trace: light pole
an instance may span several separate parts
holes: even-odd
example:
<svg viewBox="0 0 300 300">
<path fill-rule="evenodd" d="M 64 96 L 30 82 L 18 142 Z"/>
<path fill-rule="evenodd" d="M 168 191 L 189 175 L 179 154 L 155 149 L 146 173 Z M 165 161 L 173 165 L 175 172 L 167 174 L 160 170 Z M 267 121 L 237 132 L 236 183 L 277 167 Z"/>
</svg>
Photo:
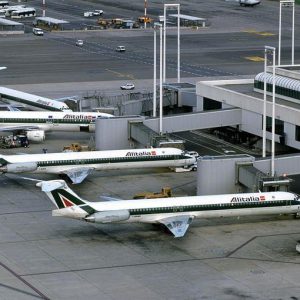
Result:
<svg viewBox="0 0 300 300">
<path fill-rule="evenodd" d="M 43 0 L 43 9 L 42 16 L 45 17 L 46 11 L 46 0 Z"/>
<path fill-rule="evenodd" d="M 156 74 L 157 62 L 156 45 L 156 24 L 154 24 L 154 59 L 153 66 L 154 64 L 153 75 L 153 117 L 156 117 L 156 100 L 157 95 L 156 84 L 156 79 L 157 75 Z"/>
<path fill-rule="evenodd" d="M 274 177 L 275 173 L 275 75 L 276 77 L 275 70 L 275 62 L 276 52 L 276 48 L 273 48 L 273 78 L 272 99 L 272 157 L 271 162 L 272 160 L 271 171 L 271 176 Z"/>
<path fill-rule="evenodd" d="M 271 51 L 273 56 L 272 81 L 272 129 L 271 148 L 271 176 L 274 177 L 275 173 L 275 75 L 276 77 L 275 70 L 276 47 L 265 46 L 265 50 L 266 52 Z M 266 99 L 263 100 L 265 100 L 264 109 L 266 104 Z M 266 97 L 265 95 L 266 91 L 264 91 L 264 97 Z M 266 81 L 266 77 L 264 80 Z M 266 82 L 264 85 L 266 86 Z M 266 117 L 264 114 L 264 118 Z M 264 130 L 265 132 L 265 127 Z"/>
<path fill-rule="evenodd" d="M 264 53 L 264 86 L 263 109 L 263 136 L 262 153 L 262 157 L 266 157 L 266 100 L 267 102 L 266 92 L 267 86 L 266 82 L 266 78 L 267 72 L 266 73 L 267 61 L 267 56 L 268 50 L 266 47 L 268 46 L 265 46 Z"/>
<path fill-rule="evenodd" d="M 159 134 L 162 135 L 162 126 L 163 106 L 163 95 L 162 91 L 163 71 L 163 52 L 162 54 L 163 48 L 163 43 L 162 24 L 156 23 L 154 25 L 154 67 L 153 72 L 154 70 L 153 91 L 153 117 L 156 117 L 156 102 L 157 98 L 156 87 L 156 39 L 156 30 L 159 26 L 160 36 L 160 66 L 159 75 L 160 79 L 159 88 Z"/>
<path fill-rule="evenodd" d="M 147 26 L 146 24 L 147 24 L 146 20 L 147 16 L 147 0 L 144 0 L 144 26 L 145 30 Z"/>
<path fill-rule="evenodd" d="M 282 7 L 291 7 L 293 8 L 292 15 L 292 57 L 291 61 L 293 66 L 294 64 L 294 28 L 295 10 L 295 0 L 280 0 L 279 19 L 279 35 L 278 54 L 278 64 L 280 67 L 281 63 L 281 31 Z"/>
<path fill-rule="evenodd" d="M 157 38 L 156 29 L 159 28 L 160 30 L 160 34 L 162 30 L 162 25 L 159 23 L 154 23 L 154 49 L 153 66 L 154 64 L 153 73 L 153 117 L 156 117 L 156 111 L 157 91 L 156 87 L 157 75 L 157 48 Z M 162 53 L 160 49 L 160 60 L 162 60 Z M 162 34 L 161 34 L 160 35 L 160 43 L 162 43 Z M 160 67 L 160 71 L 162 69 L 161 65 Z"/>
<path fill-rule="evenodd" d="M 272 52 L 273 58 L 272 79 L 272 128 L 271 149 L 271 176 L 274 177 L 275 173 L 275 81 L 276 77 L 275 70 L 276 48 L 275 47 L 265 46 L 264 55 L 264 95 L 263 116 L 263 150 L 262 157 L 266 157 L 266 114 L 267 92 L 267 84 L 266 80 L 267 70 L 266 72 L 267 66 L 267 55 Z"/>
<path fill-rule="evenodd" d="M 158 27 L 160 28 L 160 105 L 159 128 L 159 132 L 161 136 L 162 134 L 162 125 L 163 107 L 163 103 L 162 86 L 162 69 L 163 65 L 162 60 L 163 59 L 162 52 L 163 48 L 162 37 L 163 39 L 162 30 L 162 26 Z"/>
<path fill-rule="evenodd" d="M 164 11 L 163 30 L 164 39 L 163 48 L 163 81 L 165 84 L 166 80 L 166 10 L 169 8 L 177 8 L 177 15 L 178 13 L 177 22 L 177 69 L 177 81 L 179 84 L 180 80 L 180 4 L 164 4 Z"/>
</svg>

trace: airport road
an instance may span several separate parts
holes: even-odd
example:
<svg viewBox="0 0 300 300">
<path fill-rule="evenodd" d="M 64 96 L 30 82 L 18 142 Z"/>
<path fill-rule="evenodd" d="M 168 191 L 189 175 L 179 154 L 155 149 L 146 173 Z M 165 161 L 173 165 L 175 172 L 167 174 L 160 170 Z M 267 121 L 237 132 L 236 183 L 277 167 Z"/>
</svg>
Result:
<svg viewBox="0 0 300 300">
<path fill-rule="evenodd" d="M 132 81 L 143 79 L 151 79 L 153 75 L 153 29 L 141 30 L 74 31 L 66 33 L 47 33 L 41 38 L 28 33 L 23 36 L 2 37 L 0 53 L 2 64 L 6 65 L 8 69 L 0 73 L 1 85 L 44 83 L 105 81 L 115 80 Z M 193 1 L 182 1 L 183 13 L 209 18 L 209 28 L 199 30 L 183 29 L 181 40 L 181 77 L 199 77 L 245 75 L 259 73 L 263 68 L 263 62 L 258 60 L 263 57 L 263 49 L 265 45 L 277 46 L 278 8 L 273 1 L 264 1 L 263 5 L 253 8 L 241 8 L 235 1 L 206 1 L 200 5 Z M 95 9 L 101 6 L 106 13 L 105 18 L 121 17 L 132 18 L 138 17 L 143 11 L 143 3 L 135 3 L 129 9 L 124 1 L 119 1 L 112 3 L 105 1 L 94 2 L 72 1 L 65 1 L 52 1 L 47 4 L 47 8 L 49 15 L 75 22 L 96 22 L 96 19 L 90 20 L 83 17 L 83 11 Z M 176 34 L 171 29 L 168 33 L 167 48 L 167 78 L 176 78 Z M 283 17 L 282 62 L 287 64 L 290 60 L 290 25 L 288 19 Z M 151 4 L 148 12 L 152 17 L 161 14 L 162 3 Z M 296 33 L 295 52 L 296 64 L 300 53 L 300 37 Z M 124 53 L 118 53 L 113 50 L 119 45 L 125 45 L 128 50 Z M 75 41 L 80 38 L 84 40 L 84 47 L 75 47 Z M 40 8 L 40 1 L 33 1 L 31 5 Z M 298 11 L 296 11 L 296 31 L 299 24 Z M 27 25 L 27 29 L 31 31 L 31 26 Z M 25 21 L 28 25 L 32 21 Z"/>
<path fill-rule="evenodd" d="M 152 30 L 142 31 L 123 31 L 114 32 L 66 33 L 47 33 L 43 37 L 27 36 L 7 37 L 3 38 L 0 52 L 2 63 L 9 68 L 0 73 L 1 85 L 41 83 L 102 81 L 117 80 L 132 81 L 140 79 L 153 79 L 153 34 Z M 277 36 L 258 37 L 257 34 L 247 32 L 229 33 L 216 33 L 196 34 L 188 30 L 182 35 L 181 60 L 181 77 L 199 77 L 245 75 L 259 73 L 263 68 L 263 62 L 249 60 L 249 58 L 263 57 L 263 48 L 265 44 L 275 44 Z M 168 40 L 167 73 L 167 78 L 176 78 L 176 36 L 171 34 Z M 125 53 L 119 53 L 114 50 L 118 45 L 125 45 L 127 50 Z M 83 47 L 76 47 L 75 42 L 78 38 L 84 39 Z M 297 46 L 295 54 L 296 58 L 300 56 L 300 50 Z M 288 59 L 288 53 L 283 52 L 283 61 Z M 300 45 L 297 40 L 296 46 Z"/>
</svg>

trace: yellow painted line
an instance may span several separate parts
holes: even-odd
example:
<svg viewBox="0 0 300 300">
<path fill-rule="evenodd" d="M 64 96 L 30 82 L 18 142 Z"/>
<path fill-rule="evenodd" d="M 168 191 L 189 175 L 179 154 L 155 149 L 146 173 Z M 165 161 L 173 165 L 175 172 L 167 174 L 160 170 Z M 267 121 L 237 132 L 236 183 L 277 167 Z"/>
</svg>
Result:
<svg viewBox="0 0 300 300">
<path fill-rule="evenodd" d="M 248 29 L 250 30 L 246 30 L 243 32 L 248 33 L 264 36 L 272 36 L 276 35 L 276 34 L 268 32 L 260 32 L 256 30 L 252 29 Z"/>
<path fill-rule="evenodd" d="M 263 62 L 264 60 L 264 58 L 263 57 L 255 56 L 248 56 L 250 57 L 245 57 L 245 59 L 252 61 L 259 62 Z"/>
<path fill-rule="evenodd" d="M 127 74 L 115 71 L 108 69 L 104 69 L 107 71 L 114 74 L 118 77 L 124 78 L 128 78 L 133 80 L 135 79 L 133 75 L 129 74 Z"/>
<path fill-rule="evenodd" d="M 268 32 L 260 32 L 256 34 L 258 34 L 264 36 L 272 36 L 276 35 L 276 34 Z"/>
</svg>

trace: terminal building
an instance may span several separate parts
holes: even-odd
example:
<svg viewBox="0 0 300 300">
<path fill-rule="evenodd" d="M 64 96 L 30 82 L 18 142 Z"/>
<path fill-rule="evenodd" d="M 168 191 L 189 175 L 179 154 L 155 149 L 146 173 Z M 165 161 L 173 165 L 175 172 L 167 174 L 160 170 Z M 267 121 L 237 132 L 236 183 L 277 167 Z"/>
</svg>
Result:
<svg viewBox="0 0 300 300">
<path fill-rule="evenodd" d="M 272 176 L 270 152 L 271 152 L 272 125 L 272 70 L 268 68 L 266 73 L 267 91 L 266 113 L 267 117 L 266 135 L 267 141 L 266 145 L 267 157 L 262 157 L 247 155 L 230 155 L 211 157 L 199 157 L 198 162 L 198 195 L 252 191 L 288 190 L 294 184 L 292 179 L 300 173 L 300 157 L 297 153 L 300 149 L 300 104 L 298 99 L 300 88 L 300 66 L 281 66 L 276 68 L 275 127 L 276 156 L 274 160 L 274 176 Z M 264 72 L 245 79 L 208 80 L 197 82 L 195 97 L 185 97 L 185 90 L 181 90 L 180 86 L 165 85 L 165 89 L 169 90 L 174 94 L 172 106 L 180 107 L 186 107 L 186 113 L 163 116 L 163 133 L 177 132 L 198 129 L 205 129 L 221 136 L 228 136 L 238 143 L 242 143 L 257 149 L 259 154 L 262 147 L 263 125 L 263 113 L 264 99 L 263 92 Z M 159 118 L 127 116 L 112 120 L 97 120 L 96 127 L 96 145 L 98 149 L 111 149 L 131 147 L 139 143 L 145 145 L 153 136 L 159 132 Z M 115 142 L 111 137 L 118 131 L 118 137 Z M 287 155 L 280 155 L 280 153 L 294 153 Z"/>
<path fill-rule="evenodd" d="M 24 34 L 25 29 L 25 25 L 21 23 L 9 20 L 2 18 L 0 18 L 0 35 L 3 34 L 3 35 L 12 34 Z"/>
</svg>

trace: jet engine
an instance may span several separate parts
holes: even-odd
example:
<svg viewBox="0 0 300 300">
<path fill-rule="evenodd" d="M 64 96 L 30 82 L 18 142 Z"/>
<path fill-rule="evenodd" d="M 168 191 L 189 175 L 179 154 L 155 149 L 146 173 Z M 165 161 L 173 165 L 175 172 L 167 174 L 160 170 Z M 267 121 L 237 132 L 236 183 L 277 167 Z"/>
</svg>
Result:
<svg viewBox="0 0 300 300">
<path fill-rule="evenodd" d="M 7 173 L 19 173 L 35 171 L 37 168 L 37 163 L 35 162 L 29 162 L 27 163 L 10 163 L 6 165 L 0 167 L 0 172 Z"/>
<path fill-rule="evenodd" d="M 128 210 L 117 210 L 113 211 L 110 211 L 98 212 L 91 215 L 85 218 L 85 220 L 88 222 L 99 223 L 107 223 L 124 221 L 128 220 L 130 216 L 130 214 Z"/>
<path fill-rule="evenodd" d="M 45 139 L 45 131 L 41 130 L 33 130 L 31 131 L 26 131 L 26 134 L 29 141 L 38 142 L 43 142 Z"/>
</svg>

